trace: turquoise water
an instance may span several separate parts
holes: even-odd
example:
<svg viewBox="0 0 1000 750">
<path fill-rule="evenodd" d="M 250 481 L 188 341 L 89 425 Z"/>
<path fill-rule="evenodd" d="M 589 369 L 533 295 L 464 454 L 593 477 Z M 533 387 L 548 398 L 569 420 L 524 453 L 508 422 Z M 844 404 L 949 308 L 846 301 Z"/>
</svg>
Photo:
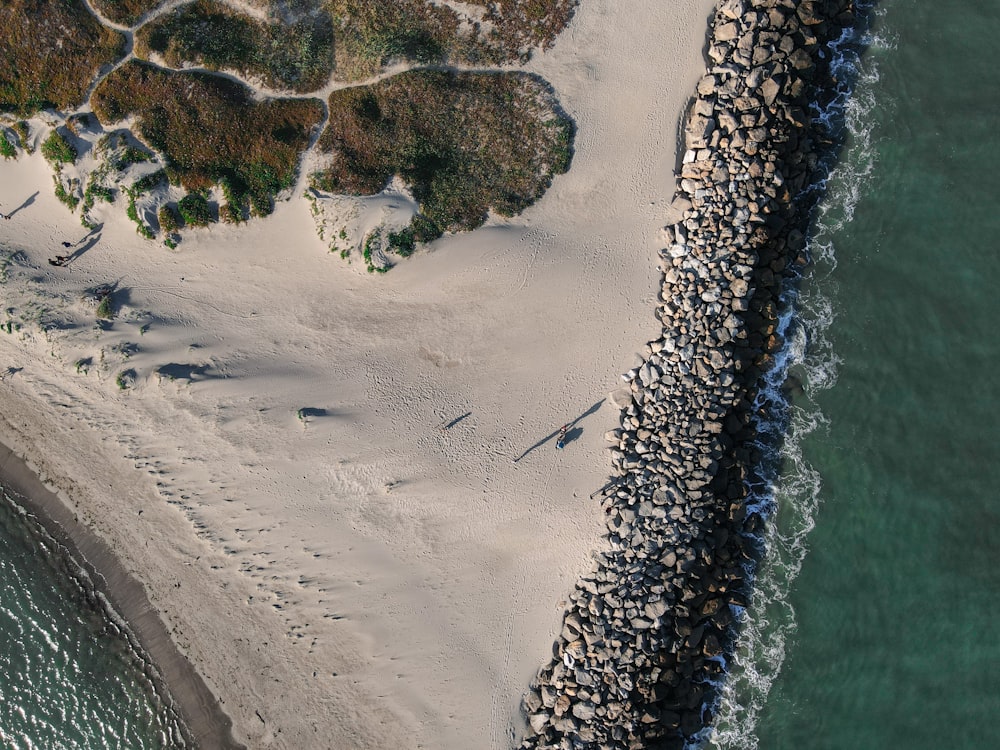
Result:
<svg viewBox="0 0 1000 750">
<path fill-rule="evenodd" d="M 0 643 L 5 644 L 0 651 L 0 748 L 52 750 L 125 748 L 137 750 L 183 747 L 174 716 L 161 704 L 127 641 L 86 594 L 75 573 L 53 542 L 5 501 L 0 504 Z"/>
<path fill-rule="evenodd" d="M 1000 66 L 997 62 L 1000 2 L 888 0 L 879 4 L 848 118 L 851 139 L 829 184 L 813 246 L 816 265 L 802 292 L 802 316 L 792 327 L 794 373 L 803 380 L 804 390 L 793 397 L 792 429 L 776 494 L 779 508 L 759 582 L 712 744 L 719 748 L 928 750 L 1000 748 L 1000 431 L 995 420 L 1000 408 L 1000 297 L 995 288 L 1000 272 Z"/>
</svg>

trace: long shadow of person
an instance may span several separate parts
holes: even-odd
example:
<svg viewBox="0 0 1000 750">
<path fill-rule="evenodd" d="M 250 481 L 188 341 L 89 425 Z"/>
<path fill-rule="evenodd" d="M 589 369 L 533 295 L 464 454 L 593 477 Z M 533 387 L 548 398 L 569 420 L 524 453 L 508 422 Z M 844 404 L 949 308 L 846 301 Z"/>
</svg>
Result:
<svg viewBox="0 0 1000 750">
<path fill-rule="evenodd" d="M 86 243 L 78 247 L 67 259 L 62 265 L 69 265 L 84 254 L 98 243 L 102 237 L 99 233 L 93 236 L 88 235 L 89 239 L 85 237 Z"/>
<path fill-rule="evenodd" d="M 577 423 L 596 412 L 606 400 L 602 398 L 566 425 L 566 431 L 561 440 L 563 445 L 578 438 L 583 432 L 582 428 L 576 426 Z M 542 438 L 532 446 L 528 448 L 520 455 L 512 460 L 516 463 L 535 450 L 553 439 L 559 440 L 562 430 L 559 429 Z"/>
<path fill-rule="evenodd" d="M 40 191 L 36 191 L 36 192 L 29 196 L 22 204 L 6 215 L 8 219 L 16 214 L 34 203 L 36 197 L 39 195 Z"/>
</svg>

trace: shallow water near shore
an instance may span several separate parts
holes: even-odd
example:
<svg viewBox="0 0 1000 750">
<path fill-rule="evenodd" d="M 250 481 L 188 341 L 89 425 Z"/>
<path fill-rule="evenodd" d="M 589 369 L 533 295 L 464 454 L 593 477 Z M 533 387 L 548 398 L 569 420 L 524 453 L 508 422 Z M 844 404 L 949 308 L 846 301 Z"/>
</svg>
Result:
<svg viewBox="0 0 1000 750">
<path fill-rule="evenodd" d="M 4 497 L 0 505 L 0 641 L 9 645 L 0 652 L 0 745 L 11 748 L 128 748 L 137 750 L 184 747 L 175 717 L 157 698 L 143 665 L 131 649 L 129 643 L 81 583 L 80 574 L 46 534 Z"/>
<path fill-rule="evenodd" d="M 995 489 L 1000 481 L 1000 453 L 995 415 L 1000 402 L 1000 343 L 995 330 L 1000 300 L 993 287 L 1000 267 L 996 246 L 1000 217 L 993 204 L 1000 193 L 1000 100 L 991 95 L 1000 85 L 994 56 L 1000 8 L 966 0 L 943 4 L 891 0 L 878 4 L 848 117 L 849 143 L 828 185 L 812 247 L 815 264 L 802 290 L 800 316 L 792 328 L 792 372 L 804 385 L 792 395 L 791 429 L 776 495 L 778 510 L 768 537 L 769 548 L 710 746 L 721 748 L 926 750 L 994 747 L 1000 739 L 994 715 L 1000 705 L 1000 648 L 994 635 L 1000 614 L 1000 559 L 994 539 L 1000 518 Z"/>
</svg>

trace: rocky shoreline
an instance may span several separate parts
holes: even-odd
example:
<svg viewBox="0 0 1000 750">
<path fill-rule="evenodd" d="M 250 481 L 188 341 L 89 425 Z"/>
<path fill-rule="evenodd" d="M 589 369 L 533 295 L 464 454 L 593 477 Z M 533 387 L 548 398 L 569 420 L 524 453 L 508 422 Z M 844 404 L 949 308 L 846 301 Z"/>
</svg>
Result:
<svg viewBox="0 0 1000 750">
<path fill-rule="evenodd" d="M 822 144 L 810 119 L 810 102 L 821 101 L 833 89 L 829 44 L 856 22 L 852 0 L 722 0 L 715 13 L 708 44 L 709 69 L 699 83 L 686 122 L 680 185 L 665 228 L 666 248 L 661 252 L 662 290 L 657 311 L 663 336 L 647 345 L 645 362 L 627 375 L 628 385 L 611 396 L 622 411 L 621 427 L 608 433 L 615 475 L 602 497 L 608 520 L 608 544 L 595 570 L 576 585 L 550 662 L 541 668 L 523 702 L 528 727 L 521 748 L 682 748 L 702 733 L 712 720 L 719 681 L 735 640 L 736 617 L 749 595 L 749 578 L 760 550 L 754 540 L 762 520 L 747 507 L 762 460 L 758 428 L 766 407 L 761 398 L 763 379 L 784 343 L 778 331 L 779 299 L 784 287 L 806 265 L 805 240 L 812 200 L 805 193 L 817 180 Z"/>
</svg>

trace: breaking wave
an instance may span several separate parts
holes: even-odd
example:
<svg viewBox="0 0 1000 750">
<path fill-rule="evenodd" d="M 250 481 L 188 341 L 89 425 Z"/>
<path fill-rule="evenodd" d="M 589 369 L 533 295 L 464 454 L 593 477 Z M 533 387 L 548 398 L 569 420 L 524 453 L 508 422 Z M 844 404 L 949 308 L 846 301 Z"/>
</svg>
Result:
<svg viewBox="0 0 1000 750">
<path fill-rule="evenodd" d="M 835 238 L 852 221 L 856 205 L 867 190 L 877 161 L 869 115 L 875 108 L 875 85 L 879 77 L 876 54 L 862 57 L 862 50 L 892 49 L 894 42 L 863 27 L 849 30 L 830 47 L 834 55 L 832 69 L 839 85 L 829 101 L 811 113 L 832 141 L 844 143 L 839 162 L 827 165 L 826 175 L 811 188 L 813 199 L 821 197 L 814 213 L 808 245 L 810 266 L 797 288 L 788 290 L 778 329 L 786 342 L 757 401 L 770 415 L 757 426 L 764 446 L 781 444 L 781 451 L 762 467 L 769 480 L 755 488 L 748 509 L 768 519 L 759 537 L 765 553 L 753 573 L 753 589 L 748 608 L 739 610 L 739 637 L 721 689 L 715 720 L 705 735 L 706 746 L 720 750 L 757 750 L 756 726 L 773 684 L 781 669 L 797 623 L 789 595 L 808 552 L 808 541 L 821 500 L 822 477 L 803 457 L 802 445 L 809 436 L 826 430 L 829 423 L 815 402 L 816 394 L 836 385 L 840 361 L 827 332 L 835 320 L 837 291 L 829 278 L 836 267 Z M 870 7 L 859 8 L 859 17 L 878 17 Z"/>
</svg>

